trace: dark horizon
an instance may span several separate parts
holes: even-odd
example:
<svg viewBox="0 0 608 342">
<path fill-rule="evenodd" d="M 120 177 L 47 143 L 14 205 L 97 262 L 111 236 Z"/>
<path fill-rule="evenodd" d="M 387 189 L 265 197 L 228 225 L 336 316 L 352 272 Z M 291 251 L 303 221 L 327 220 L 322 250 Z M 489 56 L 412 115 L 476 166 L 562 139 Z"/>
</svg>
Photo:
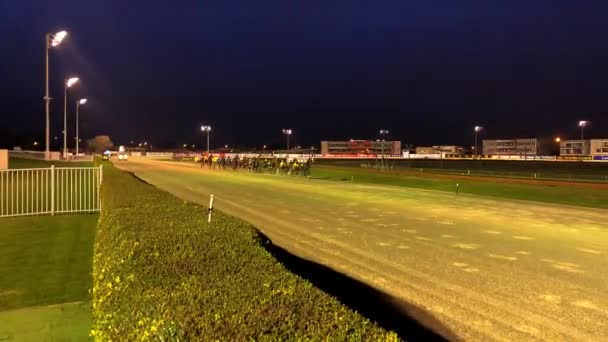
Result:
<svg viewBox="0 0 608 342">
<path fill-rule="evenodd" d="M 246 2 L 242 1 L 191 1 L 171 6 L 155 1 L 126 3 L 115 1 L 92 4 L 73 1 L 37 2 L 26 4 L 18 2 L 0 4 L 0 43 L 3 48 L 0 87 L 3 108 L 0 129 L 0 146 L 11 148 L 18 139 L 44 141 L 44 33 L 66 29 L 71 34 L 59 48 L 51 50 L 52 138 L 61 134 L 63 118 L 63 77 L 77 74 L 83 81 L 71 91 L 69 119 L 69 143 L 74 135 L 74 108 L 78 96 L 90 99 L 81 110 L 81 137 L 87 138 L 97 134 L 109 134 L 116 144 L 147 141 L 160 148 L 203 143 L 200 125 L 212 125 L 212 146 L 255 146 L 283 144 L 282 128 L 293 128 L 292 146 L 318 146 L 320 140 L 376 139 L 378 129 L 390 129 L 390 138 L 414 145 L 473 145 L 473 125 L 485 126 L 484 138 L 549 137 L 578 138 L 578 120 L 593 121 L 584 137 L 608 137 L 608 121 L 605 85 L 608 78 L 608 47 L 604 42 L 608 27 L 603 17 L 608 4 L 585 4 L 560 1 L 515 2 L 470 1 L 465 4 L 442 1 L 406 3 L 391 0 L 376 4 L 354 1 L 334 3 L 313 2 L 291 4 L 275 1 Z"/>
</svg>

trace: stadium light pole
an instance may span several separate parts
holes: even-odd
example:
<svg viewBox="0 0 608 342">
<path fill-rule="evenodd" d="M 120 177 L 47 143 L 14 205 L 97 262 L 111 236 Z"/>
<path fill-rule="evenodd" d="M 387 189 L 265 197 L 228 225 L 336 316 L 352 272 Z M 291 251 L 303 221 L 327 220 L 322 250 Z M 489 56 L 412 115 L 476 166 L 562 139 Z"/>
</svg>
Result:
<svg viewBox="0 0 608 342">
<path fill-rule="evenodd" d="M 49 33 L 45 34 L 45 97 L 44 95 L 45 105 L 46 122 L 45 129 L 45 160 L 50 160 L 50 100 L 51 100 L 49 92 L 49 49 L 52 47 L 56 47 L 60 45 L 67 35 L 67 31 L 60 31 L 56 33 Z"/>
<path fill-rule="evenodd" d="M 286 142 L 287 150 L 288 152 L 290 147 L 289 144 L 290 136 L 292 133 L 292 129 L 282 129 L 283 134 L 287 135 L 286 136 Z"/>
<path fill-rule="evenodd" d="M 206 132 L 207 142 L 207 154 L 209 154 L 210 150 L 209 142 L 210 142 L 209 138 L 211 129 L 211 126 L 205 126 L 205 125 L 201 127 L 201 131 L 204 132 Z"/>
<path fill-rule="evenodd" d="M 80 80 L 76 77 L 72 77 L 67 79 L 66 78 L 64 89 L 64 143 L 64 158 L 68 159 L 67 158 L 67 92 L 68 88 L 69 88 L 78 82 Z"/>
<path fill-rule="evenodd" d="M 85 98 L 78 100 L 76 106 L 76 155 L 80 154 L 79 153 L 79 106 L 87 103 L 87 99 Z"/>
<path fill-rule="evenodd" d="M 474 127 L 475 139 L 475 143 L 474 147 L 475 151 L 475 157 L 477 157 L 478 153 L 478 135 L 484 128 L 481 126 L 476 126 Z"/>
<path fill-rule="evenodd" d="M 554 140 L 557 145 L 557 154 L 559 157 L 561 150 L 561 137 L 557 136 Z"/>
<path fill-rule="evenodd" d="M 379 132 L 381 136 L 381 155 L 382 153 L 381 166 L 383 170 L 385 166 L 384 158 L 385 158 L 384 148 L 385 144 L 385 137 L 388 133 L 389 135 L 389 130 L 383 129 L 382 128 Z"/>
<path fill-rule="evenodd" d="M 581 130 L 581 140 L 584 140 L 584 128 L 588 126 L 590 123 L 590 121 L 584 120 L 580 120 L 578 124 Z"/>
</svg>

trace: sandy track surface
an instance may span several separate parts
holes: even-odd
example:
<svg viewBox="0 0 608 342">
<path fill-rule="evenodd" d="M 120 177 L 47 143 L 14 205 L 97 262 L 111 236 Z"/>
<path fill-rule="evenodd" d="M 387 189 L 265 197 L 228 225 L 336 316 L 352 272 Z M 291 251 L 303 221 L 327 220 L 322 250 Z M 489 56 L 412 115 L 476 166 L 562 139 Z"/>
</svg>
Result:
<svg viewBox="0 0 608 342">
<path fill-rule="evenodd" d="M 295 254 L 326 265 L 424 309 L 463 339 L 479 341 L 522 341 L 535 340 L 602 341 L 608 338 L 608 211 L 519 201 L 498 200 L 484 197 L 387 186 L 362 185 L 287 177 L 206 170 L 192 164 L 134 158 L 128 162 L 114 164 L 133 173 L 144 180 L 183 199 L 206 204 L 210 193 L 215 195 L 217 208 L 251 222 L 279 245 Z"/>
</svg>

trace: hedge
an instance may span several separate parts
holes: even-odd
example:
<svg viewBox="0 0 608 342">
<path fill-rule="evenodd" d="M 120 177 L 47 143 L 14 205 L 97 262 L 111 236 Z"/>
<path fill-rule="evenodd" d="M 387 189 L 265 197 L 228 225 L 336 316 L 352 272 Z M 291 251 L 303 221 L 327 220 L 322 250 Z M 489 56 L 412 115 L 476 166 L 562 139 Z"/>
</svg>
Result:
<svg viewBox="0 0 608 342">
<path fill-rule="evenodd" d="M 275 340 L 398 340 L 397 334 L 387 331 L 343 305 L 337 300 L 289 271 L 266 251 L 252 226 L 240 220 L 215 211 L 211 225 L 207 223 L 205 208 L 183 201 L 107 164 L 104 168 L 104 180 L 102 188 L 102 207 L 94 249 L 93 326 L 90 334 L 98 340 L 245 340 L 252 339 Z"/>
</svg>

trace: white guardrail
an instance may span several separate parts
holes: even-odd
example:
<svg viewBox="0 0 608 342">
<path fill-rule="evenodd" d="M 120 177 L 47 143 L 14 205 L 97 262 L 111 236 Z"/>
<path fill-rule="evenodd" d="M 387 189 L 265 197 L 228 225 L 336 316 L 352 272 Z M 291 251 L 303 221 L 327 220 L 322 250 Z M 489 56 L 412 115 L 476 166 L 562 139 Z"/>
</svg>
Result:
<svg viewBox="0 0 608 342">
<path fill-rule="evenodd" d="M 96 167 L 80 167 L 68 168 L 51 166 L 50 168 L 18 169 L 0 170 L 0 217 L 9 217 L 35 215 L 48 215 L 78 213 L 100 212 L 100 188 L 103 178 L 103 171 L 102 166 Z"/>
</svg>

